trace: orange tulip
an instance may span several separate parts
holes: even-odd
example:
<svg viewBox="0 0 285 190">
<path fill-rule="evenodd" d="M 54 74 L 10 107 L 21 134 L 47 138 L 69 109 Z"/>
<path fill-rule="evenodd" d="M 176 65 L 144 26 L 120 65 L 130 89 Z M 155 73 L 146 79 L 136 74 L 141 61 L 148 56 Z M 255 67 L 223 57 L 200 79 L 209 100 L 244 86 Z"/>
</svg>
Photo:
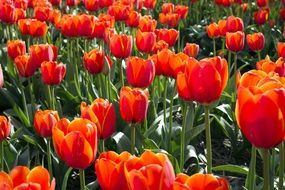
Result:
<svg viewBox="0 0 285 190">
<path fill-rule="evenodd" d="M 228 181 L 224 178 L 217 178 L 210 174 L 200 174 L 198 173 L 191 176 L 186 176 L 188 175 L 184 174 L 180 173 L 182 174 L 178 174 L 176 178 L 173 186 L 173 190 L 194 190 L 192 189 L 199 190 L 229 190 L 229 186 Z"/>
<path fill-rule="evenodd" d="M 31 170 L 24 166 L 16 166 L 10 171 L 9 175 L 4 172 L 0 172 L 0 186 L 1 190 L 50 190 L 54 190 L 55 188 L 55 179 L 53 179 L 50 184 L 50 177 L 48 171 L 44 167 L 40 166 L 35 167 Z"/>
<path fill-rule="evenodd" d="M 78 36 L 78 30 L 77 32 L 79 20 L 78 19 L 79 17 L 72 15 L 63 15 L 63 16 L 57 25 L 57 28 L 61 31 L 64 36 L 69 37 L 74 37 Z"/>
<path fill-rule="evenodd" d="M 115 34 L 110 38 L 110 43 L 109 47 L 112 54 L 117 58 L 123 59 L 129 57 L 131 53 L 132 49 L 132 37 L 124 34 L 123 35 Z"/>
<path fill-rule="evenodd" d="M 26 55 L 20 55 L 15 58 L 14 63 L 19 73 L 22 77 L 29 77 L 33 76 L 37 68 L 37 64 L 36 66 L 33 62 L 30 61 L 30 56 Z"/>
<path fill-rule="evenodd" d="M 121 116 L 124 121 L 128 123 L 139 123 L 143 122 L 147 115 L 148 103 L 148 98 L 149 94 L 147 89 L 144 90 L 136 88 L 132 89 L 129 87 L 125 86 L 121 88 L 120 93 L 120 110 Z"/>
<path fill-rule="evenodd" d="M 35 113 L 34 122 L 34 126 L 35 130 L 39 136 L 46 138 L 52 136 L 52 129 L 55 125 L 60 119 L 57 111 L 50 110 L 46 110 L 42 111 L 40 110 Z"/>
<path fill-rule="evenodd" d="M 60 120 L 52 130 L 52 137 L 55 150 L 58 156 L 69 166 L 73 168 L 81 169 L 85 169 L 95 160 L 97 148 L 97 128 L 95 124 L 89 120 L 81 118 L 75 119 L 71 122 L 65 118 Z"/>
<path fill-rule="evenodd" d="M 151 53 L 153 51 L 156 41 L 156 34 L 153 32 L 142 32 L 139 30 L 138 29 L 136 36 L 136 46 L 140 52 L 147 53 Z"/>
<path fill-rule="evenodd" d="M 242 19 L 238 17 L 233 16 L 229 16 L 226 21 L 226 24 L 227 32 L 232 32 L 243 31 L 244 27 L 244 24 Z"/>
<path fill-rule="evenodd" d="M 20 32 L 24 35 L 29 35 L 35 37 L 41 37 L 45 36 L 48 30 L 48 27 L 46 23 L 35 19 L 21 19 L 18 21 L 18 25 Z"/>
<path fill-rule="evenodd" d="M 244 39 L 245 37 L 243 32 L 239 31 L 237 32 L 231 33 L 227 32 L 226 35 L 226 45 L 227 49 L 233 52 L 238 52 L 243 50 L 244 46 Z"/>
<path fill-rule="evenodd" d="M 0 66 L 0 88 L 2 88 L 4 84 L 4 80 L 2 68 L 1 63 Z"/>
<path fill-rule="evenodd" d="M 24 9 L 20 9 L 16 8 L 15 11 L 16 17 L 16 21 L 23 19 L 27 18 L 26 17 L 26 11 Z"/>
<path fill-rule="evenodd" d="M 157 21 L 153 19 L 152 18 L 150 15 L 144 15 L 146 16 L 142 16 L 140 19 L 138 28 L 143 32 L 154 32 L 156 28 L 157 24 Z"/>
<path fill-rule="evenodd" d="M 216 38 L 220 37 L 220 33 L 218 24 L 214 22 L 207 26 L 207 33 L 209 38 Z"/>
<path fill-rule="evenodd" d="M 99 1 L 101 0 L 84 0 L 84 5 L 86 9 L 86 10 L 91 11 L 95 11 L 99 9 Z"/>
<path fill-rule="evenodd" d="M 140 13 L 139 13 L 136 11 L 131 11 L 129 14 L 128 18 L 126 22 L 126 24 L 130 27 L 138 27 L 139 23 L 139 21 L 141 17 Z"/>
<path fill-rule="evenodd" d="M 285 76 L 285 65 L 284 60 L 281 56 L 274 64 L 273 60 L 272 62 L 269 57 L 266 58 L 257 62 L 256 64 L 256 68 L 259 70 L 261 70 L 267 73 L 273 72 L 278 73 L 279 76 Z"/>
<path fill-rule="evenodd" d="M 180 19 L 185 19 L 186 18 L 188 13 L 188 8 L 189 10 L 188 6 L 178 5 L 176 5 L 175 8 L 175 13 L 177 13 L 180 17 Z"/>
<path fill-rule="evenodd" d="M 158 39 L 159 40 L 163 40 L 167 43 L 168 43 L 169 46 L 172 47 L 174 46 L 179 36 L 179 31 L 178 31 L 174 29 L 161 29 L 156 31 Z"/>
<path fill-rule="evenodd" d="M 94 24 L 94 28 L 92 33 L 91 36 L 96 38 L 103 39 L 105 31 L 109 28 L 113 28 L 114 26 L 115 21 L 114 17 L 109 15 L 104 14 L 100 13 L 98 17 L 98 20 L 95 20 Z"/>
<path fill-rule="evenodd" d="M 16 40 L 10 41 L 10 39 L 7 43 L 7 52 L 9 56 L 13 61 L 17 56 L 26 54 L 26 46 L 24 41 L 20 40 Z"/>
<path fill-rule="evenodd" d="M 271 77 L 259 70 L 260 71 L 251 71 L 243 75 L 240 80 L 240 84 L 238 89 L 236 106 L 235 115 L 236 113 L 237 122 L 241 130 L 245 136 L 255 147 L 268 149 L 274 147 L 280 143 L 285 139 L 285 126 L 284 121 L 285 111 L 285 107 L 283 103 L 281 103 L 285 101 L 285 92 L 284 85 L 275 77 Z"/>
<path fill-rule="evenodd" d="M 185 47 L 184 48 L 183 53 L 184 53 L 190 57 L 196 58 L 198 54 L 199 50 L 199 45 L 194 43 L 186 43 Z"/>
<path fill-rule="evenodd" d="M 130 11 L 130 7 L 119 3 L 114 3 L 114 4 L 108 7 L 108 14 L 114 17 L 116 21 L 125 21 L 129 18 L 128 17 Z"/>
<path fill-rule="evenodd" d="M 137 57 L 129 57 L 127 61 L 126 74 L 128 83 L 132 86 L 134 87 L 138 87 L 142 88 L 147 87 L 151 84 L 154 79 L 155 75 L 155 66 L 152 60 L 148 59 L 149 60 L 145 60 L 141 58 Z"/>
<path fill-rule="evenodd" d="M 265 42 L 265 38 L 263 34 L 264 33 L 259 32 L 258 33 L 250 34 L 247 35 L 246 38 L 247 43 L 249 47 L 252 51 L 261 51 L 264 47 Z"/>
<path fill-rule="evenodd" d="M 258 11 L 253 13 L 254 22 L 259 25 L 261 25 L 266 24 L 264 23 L 268 20 L 269 14 L 269 10 L 267 9 L 262 9 Z"/>
<path fill-rule="evenodd" d="M 170 56 L 169 63 L 171 70 L 171 77 L 176 79 L 178 74 L 178 73 L 183 72 L 184 72 L 185 68 L 186 61 L 189 59 L 189 56 L 181 52 L 177 54 L 171 54 Z"/>
<path fill-rule="evenodd" d="M 94 75 L 98 74 L 98 73 L 102 72 L 104 64 L 105 58 L 106 57 L 104 53 L 98 49 L 94 49 L 87 53 L 84 53 L 83 59 L 83 63 L 85 67 L 88 71 L 89 72 Z"/>
<path fill-rule="evenodd" d="M 155 64 L 155 67 L 156 75 L 170 76 L 172 75 L 172 71 L 169 62 L 171 55 L 175 53 L 168 49 L 163 49 L 156 54 L 152 56 L 151 57 L 151 58 Z"/>
<path fill-rule="evenodd" d="M 5 2 L 0 4 L 0 21 L 10 24 L 15 23 L 16 21 L 16 16 L 15 9 L 14 5 L 13 5 L 9 3 Z"/>
<path fill-rule="evenodd" d="M 154 9 L 156 4 L 156 0 L 144 0 L 143 5 L 145 8 L 150 9 Z"/>
<path fill-rule="evenodd" d="M 105 100 L 101 98 L 98 98 L 94 100 L 90 106 L 86 105 L 86 103 L 82 102 L 80 107 L 81 113 L 81 117 L 84 118 L 88 119 L 94 123 L 96 123 L 98 136 L 99 139 L 106 139 L 108 138 L 114 133 L 115 129 L 116 117 L 114 105 L 107 100 Z"/>
<path fill-rule="evenodd" d="M 226 23 L 228 21 L 224 20 L 219 20 L 218 23 L 219 32 L 221 36 L 225 37 L 226 35 L 227 30 Z"/>
<path fill-rule="evenodd" d="M 59 85 L 63 79 L 66 73 L 66 65 L 62 63 L 57 64 L 57 62 L 53 61 L 46 61 L 41 63 L 41 68 L 42 80 L 44 84 L 49 85 Z"/>
<path fill-rule="evenodd" d="M 4 140 L 5 139 L 9 136 L 11 128 L 11 126 L 9 121 L 5 116 L 1 116 L 0 114 L 0 141 Z"/>
<path fill-rule="evenodd" d="M 189 58 L 186 64 L 184 73 L 179 73 L 177 77 L 177 89 L 180 97 L 187 101 L 196 101 L 203 104 L 209 104 L 219 99 L 219 98 L 227 83 L 228 75 L 228 68 L 227 61 L 221 57 L 217 56 L 212 58 L 206 58 L 199 61 L 193 58 Z"/>
<path fill-rule="evenodd" d="M 51 44 L 36 44 L 38 45 L 33 45 L 29 47 L 30 57 L 30 63 L 31 61 L 33 65 L 36 65 L 36 67 L 40 67 L 42 62 L 47 61 L 55 61 L 57 57 L 58 52 L 58 48 L 55 46 Z"/>
<path fill-rule="evenodd" d="M 174 13 L 170 13 L 164 14 L 166 13 L 160 13 L 159 16 L 159 21 L 161 24 L 168 25 L 170 27 L 176 27 L 179 23 L 180 20 L 180 16 L 178 14 Z"/>
<path fill-rule="evenodd" d="M 277 52 L 279 57 L 281 57 L 285 58 L 285 42 L 278 42 L 277 45 Z"/>
<path fill-rule="evenodd" d="M 164 40 L 160 40 L 155 43 L 154 48 L 152 52 L 153 53 L 158 53 L 160 51 L 164 49 L 168 49 L 169 47 L 168 42 L 167 44 Z"/>
<path fill-rule="evenodd" d="M 243 12 L 246 12 L 248 9 L 248 3 L 243 3 L 240 5 Z"/>
<path fill-rule="evenodd" d="M 49 21 L 51 12 L 52 12 L 52 8 L 50 7 L 42 7 L 42 6 L 40 7 L 38 6 L 34 8 L 34 18 L 36 18 L 38 20 L 43 22 L 44 21 Z"/>
</svg>

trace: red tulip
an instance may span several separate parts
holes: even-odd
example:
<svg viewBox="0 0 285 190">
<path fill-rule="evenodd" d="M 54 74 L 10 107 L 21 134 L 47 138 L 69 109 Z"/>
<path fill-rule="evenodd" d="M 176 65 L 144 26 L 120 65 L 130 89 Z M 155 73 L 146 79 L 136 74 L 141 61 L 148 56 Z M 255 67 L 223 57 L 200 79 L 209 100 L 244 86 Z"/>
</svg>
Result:
<svg viewBox="0 0 285 190">
<path fill-rule="evenodd" d="M 7 43 L 7 52 L 10 58 L 13 60 L 18 56 L 21 55 L 25 55 L 26 53 L 26 46 L 24 41 L 20 40 L 16 40 L 10 41 L 10 39 Z"/>
<path fill-rule="evenodd" d="M 50 3 L 54 6 L 59 6 L 61 4 L 61 0 L 49 0 Z"/>
<path fill-rule="evenodd" d="M 147 89 L 143 90 L 136 88 L 132 89 L 129 87 L 125 86 L 121 88 L 120 93 L 120 110 L 121 116 L 124 121 L 128 123 L 139 123 L 143 122 L 147 115 L 148 103 L 148 98 L 149 94 Z"/>
<path fill-rule="evenodd" d="M 170 55 L 169 64 L 171 71 L 171 75 L 170 75 L 171 77 L 176 79 L 178 74 L 178 73 L 183 72 L 184 72 L 185 68 L 186 61 L 189 59 L 189 56 L 181 52 L 177 54 L 172 54 Z"/>
<path fill-rule="evenodd" d="M 157 21 L 153 19 L 152 18 L 150 15 L 144 15 L 146 16 L 142 16 L 140 19 L 138 28 L 143 32 L 154 32 L 156 28 L 157 24 Z"/>
<path fill-rule="evenodd" d="M 105 31 L 109 28 L 113 28 L 114 26 L 115 21 L 114 17 L 109 15 L 104 14 L 100 13 L 102 14 L 99 14 L 98 18 L 99 19 L 94 22 L 94 27 L 93 31 L 91 35 L 91 37 L 100 38 L 98 39 L 103 39 L 104 37 Z"/>
<path fill-rule="evenodd" d="M 40 136 L 45 138 L 52 137 L 52 129 L 60 119 L 57 111 L 50 110 L 46 110 L 42 111 L 40 110 L 36 112 L 34 118 L 34 126 L 36 133 Z"/>
<path fill-rule="evenodd" d="M 185 19 L 186 18 L 188 13 L 188 8 L 189 10 L 188 6 L 178 5 L 176 5 L 175 8 L 175 13 L 177 13 L 180 17 L 180 19 Z"/>
<path fill-rule="evenodd" d="M 51 44 L 36 44 L 38 45 L 33 45 L 29 47 L 30 57 L 30 63 L 31 61 L 33 65 L 36 65 L 36 67 L 40 67 L 42 62 L 47 61 L 55 61 L 57 57 L 58 52 L 58 48 L 55 46 Z"/>
<path fill-rule="evenodd" d="M 35 37 L 41 37 L 45 36 L 48 30 L 48 27 L 46 23 L 35 19 L 21 19 L 18 21 L 18 25 L 20 32 L 24 35 L 29 35 Z"/>
<path fill-rule="evenodd" d="M 177 89 L 180 97 L 187 101 L 196 101 L 203 104 L 209 104 L 219 99 L 219 98 L 227 83 L 228 75 L 228 68 L 227 61 L 218 56 L 211 58 L 206 58 L 199 61 L 193 58 L 189 58 L 186 64 L 184 73 L 179 73 L 177 77 Z"/>
<path fill-rule="evenodd" d="M 52 8 L 50 7 L 35 7 L 34 10 L 34 18 L 36 18 L 38 20 L 43 22 L 46 21 L 46 22 L 49 21 L 50 15 L 52 11 Z"/>
<path fill-rule="evenodd" d="M 16 8 L 15 11 L 16 17 L 16 21 L 18 21 L 22 19 L 25 19 L 26 17 L 26 11 L 24 9 L 20 9 Z"/>
<path fill-rule="evenodd" d="M 285 7 L 284 7 L 280 9 L 279 14 L 283 22 L 285 21 Z"/>
<path fill-rule="evenodd" d="M 28 6 L 28 0 L 15 0 L 14 3 L 15 8 L 23 9 L 26 10 Z"/>
<path fill-rule="evenodd" d="M 0 66 L 0 88 L 2 88 L 4 84 L 4 80 L 2 68 L 1 63 Z"/>
<path fill-rule="evenodd" d="M 136 11 L 131 11 L 129 14 L 128 18 L 126 22 L 126 24 L 130 27 L 138 27 L 139 23 L 139 21 L 141 17 L 140 13 L 139 13 Z"/>
<path fill-rule="evenodd" d="M 266 58 L 257 62 L 256 64 L 256 68 L 259 70 L 261 70 L 267 73 L 273 72 L 278 73 L 279 76 L 285 76 L 285 65 L 284 60 L 281 56 L 274 64 L 273 60 L 272 62 L 269 57 Z"/>
<path fill-rule="evenodd" d="M 240 5 L 243 12 L 246 12 L 248 8 L 248 3 L 243 3 Z"/>
<path fill-rule="evenodd" d="M 259 32 L 258 33 L 250 34 L 247 35 L 246 38 L 247 43 L 249 47 L 252 51 L 261 51 L 264 47 L 265 42 L 265 38 L 263 34 L 264 33 Z"/>
<path fill-rule="evenodd" d="M 216 38 L 220 37 L 220 33 L 218 24 L 214 22 L 207 26 L 207 33 L 209 38 Z"/>
<path fill-rule="evenodd" d="M 156 4 L 156 0 L 144 0 L 143 5 L 145 8 L 150 9 L 154 9 Z"/>
<path fill-rule="evenodd" d="M 116 21 L 125 21 L 129 18 L 128 17 L 130 11 L 130 7 L 128 6 L 123 5 L 119 3 L 114 3 L 113 5 L 108 7 L 108 14 L 114 17 Z"/>
<path fill-rule="evenodd" d="M 99 4 L 100 8 L 108 7 L 112 5 L 114 0 L 99 0 Z"/>
<path fill-rule="evenodd" d="M 154 46 L 154 48 L 152 52 L 153 53 L 158 53 L 158 52 L 163 50 L 164 49 L 168 49 L 169 47 L 168 42 L 167 44 L 164 40 L 160 40 L 156 42 Z"/>
<path fill-rule="evenodd" d="M 277 45 L 277 52 L 279 57 L 281 57 L 285 58 L 285 43 L 283 42 L 278 42 Z"/>
<path fill-rule="evenodd" d="M 2 141 L 8 137 L 10 133 L 11 129 L 11 126 L 9 120 L 8 121 L 7 117 L 0 115 L 0 141 Z"/>
<path fill-rule="evenodd" d="M 88 119 L 94 123 L 96 123 L 98 136 L 99 139 L 106 139 L 110 137 L 114 132 L 115 131 L 116 115 L 114 105 L 107 100 L 101 99 L 102 98 L 98 98 L 94 100 L 90 106 L 88 104 L 87 106 L 85 102 L 82 102 L 80 107 L 81 113 L 81 117 L 84 118 Z"/>
<path fill-rule="evenodd" d="M 16 16 L 15 9 L 14 5 L 13 5 L 9 3 L 5 2 L 0 4 L 0 21 L 10 24 L 15 23 L 16 21 Z"/>
<path fill-rule="evenodd" d="M 172 75 L 172 71 L 169 63 L 171 55 L 172 55 L 175 53 L 168 49 L 163 49 L 156 54 L 151 57 L 151 58 L 155 64 L 155 67 L 156 75 L 170 76 Z"/>
<path fill-rule="evenodd" d="M 269 14 L 269 10 L 265 9 L 262 9 L 256 12 L 254 12 L 253 17 L 256 24 L 261 25 L 266 24 L 264 23 L 268 20 Z"/>
<path fill-rule="evenodd" d="M 196 58 L 198 54 L 199 50 L 199 45 L 194 43 L 186 43 L 185 47 L 184 48 L 183 53 L 184 53 L 190 57 Z"/>
<path fill-rule="evenodd" d="M 41 68 L 42 80 L 44 84 L 49 85 L 59 85 L 63 79 L 66 73 L 66 65 L 62 63 L 57 64 L 57 62 L 53 61 L 46 61 L 41 63 Z"/>
<path fill-rule="evenodd" d="M 161 29 L 157 31 L 157 36 L 159 40 L 164 40 L 170 47 L 174 46 L 179 36 L 179 31 L 178 31 L 174 29 Z"/>
<path fill-rule="evenodd" d="M 163 3 L 162 7 L 161 10 L 162 8 L 161 12 L 165 14 L 169 13 L 173 13 L 175 8 L 175 5 L 172 3 Z"/>
<path fill-rule="evenodd" d="M 29 77 L 33 76 L 37 68 L 37 65 L 32 62 L 31 63 L 30 56 L 26 55 L 20 55 L 15 58 L 14 63 L 19 73 L 22 77 Z"/>
<path fill-rule="evenodd" d="M 267 6 L 268 2 L 268 0 L 256 0 L 256 2 L 257 6 L 262 7 L 263 7 Z"/>
<path fill-rule="evenodd" d="M 80 4 L 81 0 L 66 0 L 66 5 L 71 6 L 76 6 Z"/>
<path fill-rule="evenodd" d="M 95 11 L 99 9 L 99 1 L 101 0 L 84 0 L 84 5 L 86 9 L 86 10 L 91 11 Z"/>
<path fill-rule="evenodd" d="M 129 57 L 131 53 L 132 49 L 132 37 L 124 34 L 123 35 L 115 34 L 110 38 L 110 43 L 109 47 L 112 54 L 117 58 L 123 59 Z"/>
<path fill-rule="evenodd" d="M 132 86 L 134 87 L 138 87 L 142 88 L 147 87 L 151 84 L 154 79 L 155 75 L 155 66 L 152 60 L 145 60 L 141 58 L 137 57 L 129 57 L 127 61 L 126 74 L 128 83 Z"/>
<path fill-rule="evenodd" d="M 243 50 L 244 46 L 244 33 L 240 31 L 232 33 L 227 32 L 226 35 L 226 45 L 227 49 L 233 52 L 238 52 Z"/>
<path fill-rule="evenodd" d="M 104 64 L 105 58 L 106 57 L 104 53 L 98 49 L 94 49 L 87 53 L 84 53 L 83 59 L 83 63 L 85 67 L 88 71 L 89 72 L 94 75 L 99 73 L 102 72 Z"/>
<path fill-rule="evenodd" d="M 242 19 L 238 17 L 233 16 L 229 16 L 226 21 L 226 24 L 227 32 L 232 32 L 243 31 L 244 27 L 244 24 Z"/>
<path fill-rule="evenodd" d="M 140 52 L 147 53 L 151 53 L 153 51 L 156 41 L 156 34 L 153 32 L 142 32 L 139 30 L 138 29 L 136 36 L 136 46 Z"/>
<path fill-rule="evenodd" d="M 52 130 L 52 137 L 55 150 L 58 156 L 69 166 L 73 168 L 81 169 L 85 169 L 95 160 L 97 149 L 97 128 L 95 124 L 89 120 L 81 118 L 77 118 L 70 122 L 66 119 L 61 119 Z"/>
</svg>

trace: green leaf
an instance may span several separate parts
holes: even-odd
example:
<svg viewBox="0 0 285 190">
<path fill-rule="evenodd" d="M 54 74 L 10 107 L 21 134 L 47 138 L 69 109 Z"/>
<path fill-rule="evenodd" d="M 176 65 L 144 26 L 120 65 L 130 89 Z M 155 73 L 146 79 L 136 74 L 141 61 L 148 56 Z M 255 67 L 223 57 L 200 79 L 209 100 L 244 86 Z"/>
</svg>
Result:
<svg viewBox="0 0 285 190">
<path fill-rule="evenodd" d="M 223 171 L 235 173 L 239 174 L 248 175 L 249 170 L 248 167 L 243 166 L 231 165 L 222 165 L 214 167 L 213 166 L 213 170 L 216 171 Z"/>
<path fill-rule="evenodd" d="M 124 133 L 120 132 L 116 133 L 111 137 L 114 141 L 115 141 L 117 146 L 117 150 L 119 153 L 124 151 L 128 151 L 130 152 L 131 143 L 129 139 Z"/>
</svg>

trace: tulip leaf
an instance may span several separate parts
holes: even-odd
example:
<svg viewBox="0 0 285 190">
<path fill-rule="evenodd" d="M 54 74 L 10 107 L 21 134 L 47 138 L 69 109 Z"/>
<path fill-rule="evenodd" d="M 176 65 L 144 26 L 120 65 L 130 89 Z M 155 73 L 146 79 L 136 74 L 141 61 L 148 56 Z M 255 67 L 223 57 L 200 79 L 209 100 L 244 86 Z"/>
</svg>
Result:
<svg viewBox="0 0 285 190">
<path fill-rule="evenodd" d="M 125 151 L 129 151 L 130 153 L 130 144 L 131 144 L 129 139 L 125 134 L 121 132 L 118 132 L 114 134 L 111 138 L 115 141 L 117 146 L 117 150 L 119 153 Z"/>
<path fill-rule="evenodd" d="M 248 175 L 249 170 L 248 167 L 235 165 L 220 165 L 212 168 L 214 169 L 212 170 L 217 171 L 223 171 L 235 173 L 239 174 Z"/>
</svg>

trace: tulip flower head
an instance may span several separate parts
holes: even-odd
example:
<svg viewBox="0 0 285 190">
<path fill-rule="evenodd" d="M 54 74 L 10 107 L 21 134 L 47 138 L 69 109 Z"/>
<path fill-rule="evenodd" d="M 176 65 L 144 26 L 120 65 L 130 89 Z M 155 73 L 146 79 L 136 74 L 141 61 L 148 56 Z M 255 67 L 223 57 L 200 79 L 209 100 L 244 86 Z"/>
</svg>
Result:
<svg viewBox="0 0 285 190">
<path fill-rule="evenodd" d="M 183 53 L 184 53 L 190 57 L 196 58 L 198 54 L 199 50 L 199 45 L 194 43 L 186 43 L 185 47 L 184 48 Z"/>
<path fill-rule="evenodd" d="M 7 52 L 10 58 L 13 60 L 18 56 L 21 55 L 25 55 L 26 53 L 26 46 L 24 41 L 20 40 L 16 40 L 10 41 L 10 39 L 7 43 Z"/>
<path fill-rule="evenodd" d="M 243 32 L 239 31 L 237 32 L 232 32 L 234 33 L 227 32 L 226 35 L 226 45 L 227 49 L 233 52 L 238 52 L 243 50 L 244 46 L 245 36 Z"/>
<path fill-rule="evenodd" d="M 229 16 L 226 21 L 226 24 L 227 32 L 232 32 L 243 31 L 244 27 L 244 24 L 242 19 L 238 17 L 233 16 Z"/>
<path fill-rule="evenodd" d="M 9 120 L 7 119 L 8 118 L 2 115 L 0 115 L 0 141 L 4 140 L 5 139 L 9 136 L 11 130 L 11 126 Z"/>
<path fill-rule="evenodd" d="M 53 61 L 46 61 L 41 64 L 41 68 L 42 80 L 44 84 L 49 85 L 59 85 L 63 79 L 66 73 L 66 65 L 62 63 L 57 64 L 57 62 Z"/>
<path fill-rule="evenodd" d="M 42 111 L 40 110 L 36 112 L 34 118 L 34 128 L 38 135 L 45 138 L 52 137 L 52 129 L 60 119 L 57 111 L 50 110 L 46 110 Z"/>
<path fill-rule="evenodd" d="M 259 32 L 258 33 L 250 34 L 246 35 L 246 40 L 249 47 L 252 51 L 260 51 L 264 48 L 265 42 L 265 38 L 263 34 L 264 33 Z"/>
<path fill-rule="evenodd" d="M 109 47 L 111 52 L 116 58 L 123 59 L 129 57 L 131 53 L 132 49 L 132 40 L 131 36 L 125 35 L 126 34 L 121 35 L 119 34 L 115 34 L 110 38 L 110 42 Z"/>
</svg>

